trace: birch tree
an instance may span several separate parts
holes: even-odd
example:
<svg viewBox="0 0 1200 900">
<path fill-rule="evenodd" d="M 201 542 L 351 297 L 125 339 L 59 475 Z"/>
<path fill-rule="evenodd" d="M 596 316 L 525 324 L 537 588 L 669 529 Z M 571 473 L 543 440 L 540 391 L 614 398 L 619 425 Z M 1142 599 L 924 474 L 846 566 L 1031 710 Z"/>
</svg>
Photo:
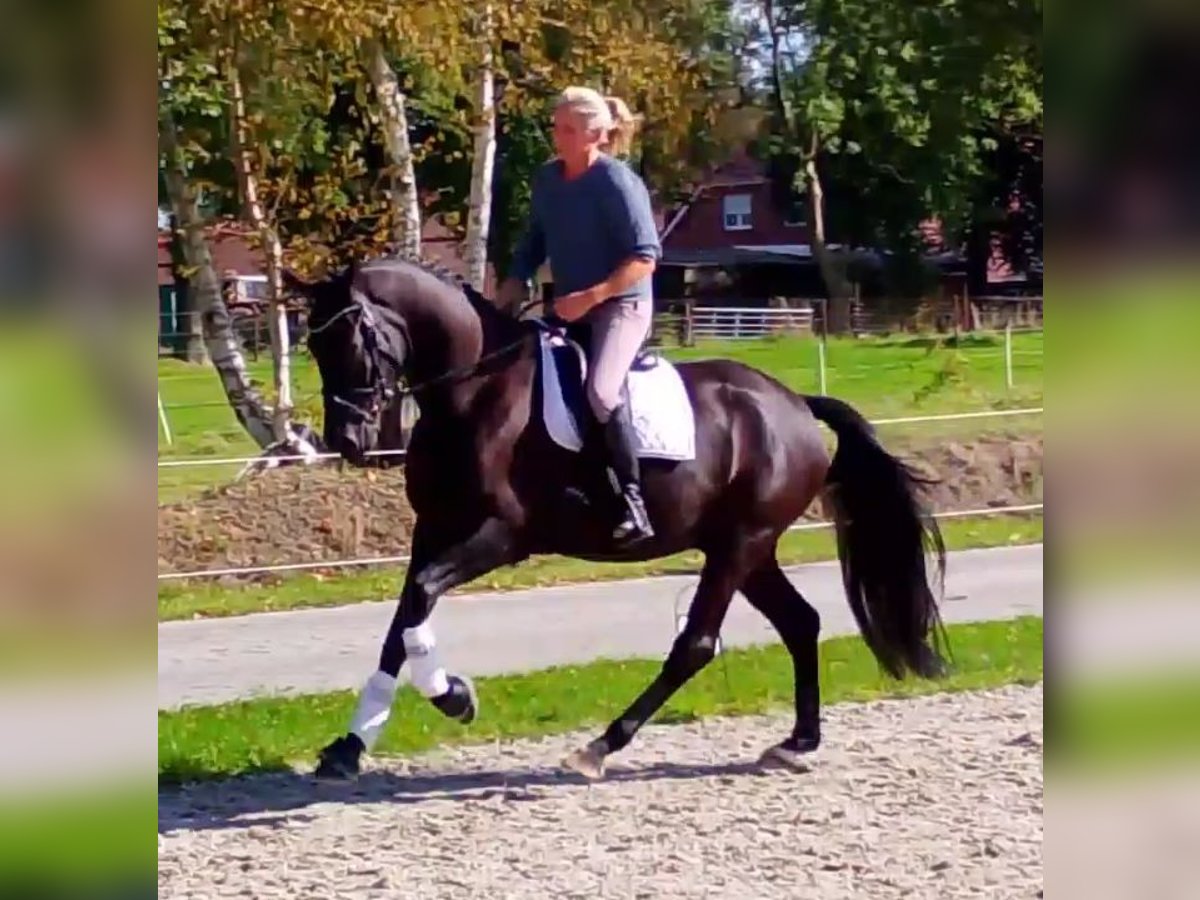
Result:
<svg viewBox="0 0 1200 900">
<path fill-rule="evenodd" d="M 396 74 L 387 58 L 384 45 L 378 38 L 368 37 L 363 40 L 364 69 L 374 90 L 386 150 L 389 158 L 387 195 L 391 214 L 391 238 L 397 249 L 406 256 L 416 258 L 420 257 L 422 220 L 406 106 L 406 98 Z"/>
<path fill-rule="evenodd" d="M 188 44 L 183 37 L 191 33 L 190 11 L 180 5 L 159 4 L 158 11 L 158 32 L 160 65 L 158 123 L 159 164 L 163 172 L 175 227 L 179 230 L 189 283 L 189 312 L 199 313 L 207 353 L 238 421 L 259 446 L 265 448 L 274 441 L 273 414 L 251 382 L 239 342 L 226 307 L 205 234 L 205 223 L 199 208 L 200 182 L 195 167 L 209 155 L 203 148 L 205 138 L 211 136 L 222 116 L 221 94 L 214 64 L 205 49 Z M 197 134 L 181 135 L 180 119 L 190 122 Z"/>
<path fill-rule="evenodd" d="M 478 60 L 475 82 L 473 113 L 473 150 L 467 223 L 464 251 L 468 281 L 476 290 L 483 291 L 486 279 L 488 239 L 490 227 L 496 143 L 496 113 L 494 89 L 494 17 L 490 0 L 484 0 L 475 25 L 475 43 Z"/>
<path fill-rule="evenodd" d="M 183 253 L 187 264 L 192 309 L 200 313 L 204 340 L 209 358 L 219 377 L 222 387 L 238 421 L 260 447 L 265 448 L 274 442 L 273 413 L 250 381 L 241 348 L 224 301 L 205 235 L 205 225 L 198 208 L 198 192 L 188 173 L 188 166 L 171 110 L 164 104 L 159 105 L 159 139 L 160 157 L 175 225 L 181 233 Z"/>
<path fill-rule="evenodd" d="M 276 228 L 265 212 L 259 196 L 258 177 L 255 169 L 253 147 L 238 56 L 238 42 L 235 30 L 230 46 L 224 53 L 224 74 L 229 90 L 230 117 L 233 127 L 233 155 L 244 216 L 255 229 L 264 254 L 268 291 L 267 315 L 273 366 L 275 397 L 273 416 L 273 432 L 275 443 L 299 451 L 298 442 L 291 428 L 292 402 L 289 340 L 286 310 L 282 295 L 283 248 Z"/>
</svg>

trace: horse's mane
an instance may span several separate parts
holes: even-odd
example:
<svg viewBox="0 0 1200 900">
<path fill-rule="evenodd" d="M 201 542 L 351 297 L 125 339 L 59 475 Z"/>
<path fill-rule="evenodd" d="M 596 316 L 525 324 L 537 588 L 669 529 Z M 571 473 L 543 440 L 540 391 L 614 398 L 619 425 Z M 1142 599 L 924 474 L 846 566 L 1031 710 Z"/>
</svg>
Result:
<svg viewBox="0 0 1200 900">
<path fill-rule="evenodd" d="M 481 292 L 475 288 L 464 278 L 443 265 L 399 251 L 395 251 L 373 258 L 360 263 L 361 268 L 384 267 L 391 265 L 409 266 L 433 277 L 443 284 L 460 291 L 484 323 L 490 323 L 490 327 L 499 328 L 502 334 L 515 323 L 522 328 L 522 320 L 501 309 Z"/>
<path fill-rule="evenodd" d="M 400 252 L 393 252 L 364 261 L 361 265 L 363 269 L 392 264 L 408 265 L 432 276 L 448 286 L 462 291 L 473 304 L 482 303 L 488 306 L 494 306 L 484 294 L 475 288 L 464 278 L 443 265 L 420 257 Z"/>
</svg>

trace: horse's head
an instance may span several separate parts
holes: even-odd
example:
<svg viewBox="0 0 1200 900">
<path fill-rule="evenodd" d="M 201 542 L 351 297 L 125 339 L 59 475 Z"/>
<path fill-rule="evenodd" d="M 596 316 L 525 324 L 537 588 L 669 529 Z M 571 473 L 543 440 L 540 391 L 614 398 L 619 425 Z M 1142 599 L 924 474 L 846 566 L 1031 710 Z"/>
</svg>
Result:
<svg viewBox="0 0 1200 900">
<path fill-rule="evenodd" d="M 309 303 L 308 345 L 320 372 L 324 405 L 324 439 L 328 447 L 355 465 L 365 465 L 365 454 L 378 446 L 383 411 L 393 397 L 408 354 L 408 342 L 403 321 L 389 311 L 371 301 L 368 284 L 354 265 L 343 273 L 320 281 L 305 281 L 289 272 L 282 273 L 285 288 Z"/>
</svg>

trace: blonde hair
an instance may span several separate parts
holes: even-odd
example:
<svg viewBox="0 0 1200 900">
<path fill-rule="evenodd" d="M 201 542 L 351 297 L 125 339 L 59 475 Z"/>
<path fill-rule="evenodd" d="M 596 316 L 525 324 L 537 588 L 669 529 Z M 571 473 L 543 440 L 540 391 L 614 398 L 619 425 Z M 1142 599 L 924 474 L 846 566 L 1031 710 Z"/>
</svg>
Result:
<svg viewBox="0 0 1200 900">
<path fill-rule="evenodd" d="M 603 95 L 591 88 L 574 85 L 563 90 L 555 107 L 567 107 L 584 118 L 590 127 L 600 128 L 604 135 L 601 145 L 604 150 L 614 155 L 624 155 L 630 151 L 641 117 L 633 114 L 621 97 Z"/>
</svg>

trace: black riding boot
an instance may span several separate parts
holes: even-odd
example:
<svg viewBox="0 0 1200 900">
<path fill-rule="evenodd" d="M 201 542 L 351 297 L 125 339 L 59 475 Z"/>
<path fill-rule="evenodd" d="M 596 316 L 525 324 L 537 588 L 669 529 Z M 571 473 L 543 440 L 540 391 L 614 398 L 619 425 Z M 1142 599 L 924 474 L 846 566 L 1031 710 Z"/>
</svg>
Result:
<svg viewBox="0 0 1200 900">
<path fill-rule="evenodd" d="M 615 409 L 604 427 L 605 445 L 608 451 L 609 464 L 616 478 L 619 497 L 624 501 L 625 509 L 622 519 L 613 531 L 614 540 L 624 543 L 641 540 L 653 537 L 654 532 L 649 520 L 640 491 L 640 474 L 633 426 L 627 401 Z"/>
</svg>

